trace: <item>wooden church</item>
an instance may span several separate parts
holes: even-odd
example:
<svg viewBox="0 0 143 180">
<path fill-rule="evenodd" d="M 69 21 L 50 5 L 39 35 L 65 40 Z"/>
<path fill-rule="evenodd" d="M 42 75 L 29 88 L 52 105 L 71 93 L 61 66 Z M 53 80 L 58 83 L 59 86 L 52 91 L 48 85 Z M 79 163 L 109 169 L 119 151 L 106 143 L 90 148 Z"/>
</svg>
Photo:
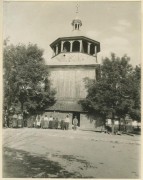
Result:
<svg viewBox="0 0 143 180">
<path fill-rule="evenodd" d="M 82 28 L 82 22 L 79 18 L 75 18 L 72 22 L 72 32 L 70 36 L 66 37 L 60 37 L 50 44 L 53 51 L 53 56 L 48 64 L 49 70 L 50 68 L 52 86 L 56 89 L 56 103 L 51 107 L 47 109 L 45 113 L 49 116 L 56 113 L 61 118 L 65 118 L 68 113 L 71 119 L 71 124 L 73 119 L 76 115 L 78 119 L 78 126 L 82 128 L 89 125 L 89 120 L 86 114 L 88 114 L 82 108 L 78 101 L 86 97 L 87 91 L 86 93 L 84 78 L 88 77 L 92 79 L 97 79 L 97 75 L 99 66 L 97 59 L 97 53 L 100 52 L 100 44 L 99 42 L 89 38 L 82 35 L 81 26 Z"/>
</svg>

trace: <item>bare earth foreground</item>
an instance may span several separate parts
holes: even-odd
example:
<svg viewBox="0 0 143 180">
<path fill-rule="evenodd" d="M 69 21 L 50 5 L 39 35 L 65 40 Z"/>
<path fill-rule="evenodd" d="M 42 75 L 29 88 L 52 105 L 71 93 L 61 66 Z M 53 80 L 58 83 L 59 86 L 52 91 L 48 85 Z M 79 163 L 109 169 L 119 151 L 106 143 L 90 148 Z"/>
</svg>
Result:
<svg viewBox="0 0 143 180">
<path fill-rule="evenodd" d="M 80 130 L 74 131 L 71 130 L 67 131 L 58 130 L 40 129 L 32 129 L 25 128 L 21 129 L 3 129 L 3 178 L 72 178 L 136 178 L 140 178 L 140 149 L 141 147 L 140 136 L 135 136 L 121 135 L 123 136 L 112 135 L 90 131 L 84 131 Z"/>
</svg>

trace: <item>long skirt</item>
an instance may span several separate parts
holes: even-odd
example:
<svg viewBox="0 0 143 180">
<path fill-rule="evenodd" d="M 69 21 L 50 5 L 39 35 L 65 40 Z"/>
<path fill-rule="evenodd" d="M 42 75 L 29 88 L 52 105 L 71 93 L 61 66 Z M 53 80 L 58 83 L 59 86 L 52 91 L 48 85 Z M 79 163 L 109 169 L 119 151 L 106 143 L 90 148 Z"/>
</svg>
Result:
<svg viewBox="0 0 143 180">
<path fill-rule="evenodd" d="M 17 120 L 16 118 L 13 118 L 12 122 L 12 126 L 13 128 L 17 128 L 18 125 Z"/>
<path fill-rule="evenodd" d="M 44 120 L 41 120 L 41 128 L 44 128 Z"/>
<path fill-rule="evenodd" d="M 73 124 L 73 129 L 76 130 L 77 128 L 77 124 Z"/>
<path fill-rule="evenodd" d="M 52 129 L 53 129 L 53 121 L 49 121 L 49 128 Z"/>
<path fill-rule="evenodd" d="M 44 127 L 42 128 L 47 129 L 48 129 L 49 125 L 49 122 L 48 121 L 44 121 Z"/>
<path fill-rule="evenodd" d="M 61 129 L 64 130 L 64 122 L 65 121 L 61 120 Z"/>
<path fill-rule="evenodd" d="M 17 122 L 19 128 L 22 128 L 23 126 L 23 120 L 22 119 L 18 119 Z"/>
<path fill-rule="evenodd" d="M 56 119 L 55 124 L 55 129 L 58 129 L 58 125 L 59 123 Z"/>
<path fill-rule="evenodd" d="M 28 119 L 27 123 L 27 127 L 30 128 L 34 127 L 33 126 L 33 119 Z"/>
<path fill-rule="evenodd" d="M 36 122 L 36 128 L 40 128 L 41 127 L 41 123 L 40 122 Z"/>
<path fill-rule="evenodd" d="M 65 129 L 68 130 L 69 128 L 69 123 L 67 122 L 65 122 Z"/>
</svg>

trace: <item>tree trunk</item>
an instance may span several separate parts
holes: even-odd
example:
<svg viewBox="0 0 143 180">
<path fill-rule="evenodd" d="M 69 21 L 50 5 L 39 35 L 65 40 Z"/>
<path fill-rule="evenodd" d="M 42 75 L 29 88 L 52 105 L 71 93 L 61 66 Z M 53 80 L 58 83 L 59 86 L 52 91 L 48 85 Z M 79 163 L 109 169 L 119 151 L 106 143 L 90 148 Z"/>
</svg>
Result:
<svg viewBox="0 0 143 180">
<path fill-rule="evenodd" d="M 124 132 L 128 131 L 127 130 L 126 125 L 126 121 L 124 117 Z"/>
<path fill-rule="evenodd" d="M 119 129 L 118 129 L 120 132 L 121 128 L 121 118 L 119 118 Z"/>
<path fill-rule="evenodd" d="M 24 104 L 25 103 L 21 102 L 21 112 L 23 118 L 23 108 Z M 24 128 L 24 119 L 22 119 L 22 125 Z"/>
<path fill-rule="evenodd" d="M 112 134 L 114 134 L 114 128 L 115 130 L 114 126 L 115 128 L 114 124 L 114 120 L 112 118 Z"/>
<path fill-rule="evenodd" d="M 23 116 L 23 107 L 24 103 L 22 101 L 21 103 L 21 113 Z"/>
<path fill-rule="evenodd" d="M 112 134 L 116 133 L 115 132 L 115 131 L 114 118 L 114 113 L 112 113 L 112 120 L 111 118 L 112 124 Z"/>
</svg>

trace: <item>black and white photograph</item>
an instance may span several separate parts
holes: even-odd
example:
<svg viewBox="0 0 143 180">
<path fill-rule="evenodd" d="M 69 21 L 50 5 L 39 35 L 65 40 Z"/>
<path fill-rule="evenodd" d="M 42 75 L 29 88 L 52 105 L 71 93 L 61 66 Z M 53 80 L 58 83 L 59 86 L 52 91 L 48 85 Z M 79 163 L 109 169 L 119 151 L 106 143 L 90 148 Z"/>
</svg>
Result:
<svg viewBox="0 0 143 180">
<path fill-rule="evenodd" d="M 2 178 L 61 178 L 124 179 L 141 179 L 141 1 L 11 1 L 3 1 L 2 56 L 3 67 L 2 70 L 3 79 L 2 122 Z"/>
</svg>

